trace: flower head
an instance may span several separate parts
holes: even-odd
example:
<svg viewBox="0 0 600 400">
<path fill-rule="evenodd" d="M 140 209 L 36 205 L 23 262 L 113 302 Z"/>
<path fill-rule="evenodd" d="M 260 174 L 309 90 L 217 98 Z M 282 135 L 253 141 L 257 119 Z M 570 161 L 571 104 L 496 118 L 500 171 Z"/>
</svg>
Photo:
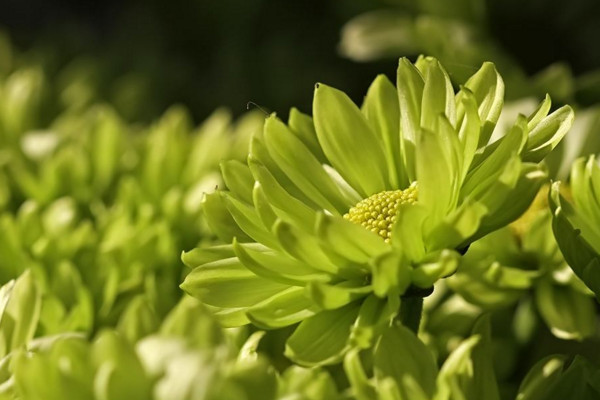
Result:
<svg viewBox="0 0 600 400">
<path fill-rule="evenodd" d="M 566 200 L 563 196 L 560 189 L 560 182 L 554 182 L 549 196 L 553 217 L 552 226 L 556 240 L 566 260 L 575 273 L 595 294 L 600 302 L 600 166 L 594 155 L 588 158 L 579 158 L 572 165 L 570 180 L 570 185 L 573 203 Z"/>
<path fill-rule="evenodd" d="M 227 160 L 221 167 L 228 189 L 206 195 L 204 206 L 207 220 L 219 236 L 231 244 L 187 252 L 182 259 L 194 268 L 181 287 L 213 308 L 224 324 L 233 326 L 251 322 L 266 329 L 301 323 L 287 342 L 286 354 L 299 363 L 310 365 L 337 362 L 350 346 L 369 347 L 380 328 L 387 325 L 397 312 L 400 298 L 410 287 L 430 288 L 435 281 L 454 272 L 460 251 L 472 241 L 514 220 L 527 208 L 547 176 L 539 163 L 556 145 L 569 128 L 574 114 L 566 106 L 547 116 L 551 101 L 547 98 L 530 118 L 520 116 L 509 133 L 489 143 L 502 108 L 504 86 L 493 65 L 487 62 L 456 94 L 445 70 L 433 57 L 422 57 L 414 64 L 401 58 L 396 87 L 383 75 L 377 77 L 371 86 L 360 109 L 343 92 L 319 83 L 315 89 L 312 118 L 293 109 L 287 125 L 273 115 L 268 117 L 263 130 L 253 137 L 247 164 Z"/>
</svg>

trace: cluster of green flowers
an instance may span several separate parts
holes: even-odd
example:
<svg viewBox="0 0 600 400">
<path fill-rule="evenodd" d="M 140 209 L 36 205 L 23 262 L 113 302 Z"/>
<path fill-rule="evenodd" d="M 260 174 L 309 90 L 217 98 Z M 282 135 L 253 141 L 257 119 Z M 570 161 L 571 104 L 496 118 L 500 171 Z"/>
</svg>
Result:
<svg viewBox="0 0 600 400">
<path fill-rule="evenodd" d="M 569 131 L 575 115 L 569 105 L 553 109 L 548 96 L 529 116 L 518 115 L 505 126 L 500 122 L 505 84 L 492 63 L 486 63 L 456 91 L 446 71 L 434 57 L 421 57 L 414 63 L 400 58 L 395 85 L 382 74 L 373 81 L 360 108 L 339 90 L 320 83 L 315 88 L 312 117 L 292 108 L 286 124 L 275 115 L 248 114 L 234 123 L 226 111 L 218 110 L 196 129 L 184 109 L 174 106 L 151 126 L 125 123 L 110 106 L 74 101 L 75 106 L 52 110 L 52 92 L 41 70 L 1 71 L 0 103 L 0 251 L 0 399 L 93 399 L 320 400 L 333 399 L 430 400 L 515 398 L 519 400 L 598 399 L 600 368 L 583 357 L 550 356 L 525 360 L 527 372 L 511 382 L 520 361 L 518 353 L 539 340 L 592 340 L 599 336 L 595 303 L 600 297 L 600 167 L 594 157 L 574 162 L 568 191 L 561 193 L 557 182 L 549 189 L 545 159 Z"/>
</svg>

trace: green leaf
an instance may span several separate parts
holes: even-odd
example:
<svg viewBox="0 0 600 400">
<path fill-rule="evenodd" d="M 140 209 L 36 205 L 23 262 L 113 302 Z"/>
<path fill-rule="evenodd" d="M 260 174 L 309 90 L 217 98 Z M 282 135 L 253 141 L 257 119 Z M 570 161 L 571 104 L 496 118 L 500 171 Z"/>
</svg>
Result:
<svg viewBox="0 0 600 400">
<path fill-rule="evenodd" d="M 151 398 L 151 381 L 146 375 L 142 365 L 131 345 L 113 332 L 108 331 L 101 334 L 94 342 L 92 348 L 92 357 L 97 367 L 97 371 L 94 384 L 94 392 L 98 400 L 116 400 L 137 399 L 141 400 Z"/>
<path fill-rule="evenodd" d="M 305 366 L 316 366 L 338 363 L 349 348 L 348 341 L 352 326 L 356 320 L 359 304 L 355 302 L 339 309 L 321 312 L 303 321 L 286 342 L 285 355 L 296 363 Z"/>
<path fill-rule="evenodd" d="M 313 109 L 314 121 L 318 139 L 324 152 L 331 163 L 351 186 L 365 196 L 386 190 L 389 180 L 388 173 L 382 141 L 372 130 L 369 124 L 356 105 L 341 91 L 322 84 L 317 84 L 314 96 Z"/>
<path fill-rule="evenodd" d="M 27 270 L 16 280 L 12 288 L 8 302 L 5 307 L 0 324 L 0 331 L 6 342 L 7 350 L 17 349 L 22 346 L 26 346 L 34 336 L 39 320 L 41 308 L 41 293 L 31 271 Z"/>
<path fill-rule="evenodd" d="M 437 372 L 437 367 L 432 354 L 422 341 L 420 341 L 414 333 L 404 326 L 399 325 L 395 325 L 388 328 L 382 336 L 375 350 L 374 357 L 375 378 L 379 381 L 386 377 L 390 377 L 395 380 L 399 388 L 402 388 L 402 384 L 406 376 L 412 377 L 431 399 L 435 390 L 435 383 Z"/>
</svg>

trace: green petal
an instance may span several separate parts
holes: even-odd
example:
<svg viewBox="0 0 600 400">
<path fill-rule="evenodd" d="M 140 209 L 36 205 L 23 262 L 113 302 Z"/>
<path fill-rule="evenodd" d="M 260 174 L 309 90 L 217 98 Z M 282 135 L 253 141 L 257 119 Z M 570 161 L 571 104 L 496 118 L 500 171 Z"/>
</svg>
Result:
<svg viewBox="0 0 600 400">
<path fill-rule="evenodd" d="M 488 210 L 485 206 L 480 203 L 467 199 L 456 209 L 444 218 L 442 222 L 433 229 L 427 240 L 429 251 L 445 248 L 455 249 L 476 233 L 480 225 L 482 218 L 487 214 Z"/>
<path fill-rule="evenodd" d="M 339 284 L 333 285 L 320 282 L 310 282 L 306 287 L 306 295 L 315 303 L 320 307 L 326 310 L 333 309 L 337 309 L 365 296 L 372 291 L 371 285 L 364 285 L 363 282 L 353 282 L 345 281 Z"/>
<path fill-rule="evenodd" d="M 400 189 L 406 187 L 410 184 L 402 167 L 402 162 L 400 150 L 400 128 L 399 124 L 400 118 L 398 97 L 396 88 L 385 75 L 378 75 L 369 88 L 362 106 L 362 110 L 373 130 L 380 138 L 385 150 L 391 189 Z"/>
<path fill-rule="evenodd" d="M 580 231 L 575 229 L 569 220 L 565 210 L 569 208 L 568 203 L 559 201 L 558 186 L 555 182 L 552 188 L 551 203 L 554 208 L 554 212 L 552 226 L 555 237 L 565 259 L 575 273 L 596 295 L 599 302 L 600 300 L 600 258 L 586 240 L 581 236 Z"/>
<path fill-rule="evenodd" d="M 408 288 L 411 282 L 411 268 L 408 262 L 404 259 L 400 253 L 396 252 L 390 252 L 380 256 L 373 260 L 372 265 L 372 284 L 374 293 L 380 297 L 384 297 L 388 295 L 400 295 Z"/>
<path fill-rule="evenodd" d="M 426 223 L 429 226 L 433 226 L 440 221 L 449 209 L 453 198 L 453 184 L 455 177 L 452 173 L 452 166 L 450 160 L 447 160 L 446 151 L 441 141 L 436 133 L 426 130 L 422 130 L 417 145 L 417 150 L 419 154 L 416 167 L 419 195 L 419 204 L 423 205 L 429 211 L 429 217 Z"/>
<path fill-rule="evenodd" d="M 329 258 L 330 254 L 326 254 L 317 241 L 314 236 L 301 231 L 293 226 L 281 220 L 274 225 L 274 232 L 285 251 L 293 257 L 320 271 L 335 275 L 339 274 L 341 265 L 335 263 Z"/>
<path fill-rule="evenodd" d="M 321 207 L 335 214 L 344 212 L 353 204 L 342 196 L 335 183 L 323 168 L 321 164 L 316 158 L 292 132 L 280 120 L 273 116 L 266 119 L 264 131 L 264 139 L 268 150 L 273 159 L 284 172 L 304 194 Z"/>
<path fill-rule="evenodd" d="M 555 336 L 561 339 L 568 340 L 582 340 L 593 335 L 596 327 L 595 318 L 595 307 L 592 298 L 576 291 L 567 286 L 557 285 L 547 279 L 545 279 L 537 284 L 535 295 L 537 305 L 542 317 Z"/>
<path fill-rule="evenodd" d="M 218 307 L 229 308 L 250 307 L 286 289 L 289 285 L 282 284 L 259 277 L 244 267 L 237 258 L 230 258 L 209 263 L 194 269 L 187 276 L 181 286 L 184 291 L 209 305 Z"/>
<path fill-rule="evenodd" d="M 507 180 L 512 180 L 510 175 L 514 173 L 509 171 L 512 165 L 508 164 L 506 173 L 507 181 L 502 176 L 498 181 L 494 187 L 490 188 L 487 196 L 479 200 L 488 209 L 488 213 L 482 220 L 478 232 L 471 240 L 474 240 L 507 224 L 515 220 L 525 212 L 530 205 L 544 183 L 547 183 L 547 173 L 543 171 L 539 165 L 531 164 L 522 164 L 520 174 L 515 184 L 508 184 Z M 514 168 L 516 169 L 518 163 L 515 162 Z M 499 203 L 497 199 L 504 199 Z"/>
<path fill-rule="evenodd" d="M 279 248 L 278 243 L 272 233 L 266 230 L 260 218 L 253 207 L 235 198 L 227 192 L 220 192 L 230 213 L 237 224 L 246 234 L 256 241 L 272 248 Z"/>
<path fill-rule="evenodd" d="M 316 231 L 317 236 L 330 248 L 338 254 L 351 261 L 360 264 L 365 264 L 373 257 L 390 250 L 389 246 L 377 235 L 343 218 L 329 215 L 323 213 L 319 213 L 317 218 Z"/>
<path fill-rule="evenodd" d="M 204 264 L 226 258 L 230 258 L 235 256 L 232 244 L 225 244 L 227 245 L 222 245 L 207 247 L 199 247 L 187 252 L 183 252 L 181 258 L 183 263 L 190 268 L 194 268 Z"/>
<path fill-rule="evenodd" d="M 424 79 L 423 96 L 422 98 L 420 127 L 430 130 L 435 130 L 438 117 L 442 114 L 446 116 L 451 124 L 455 126 L 456 116 L 454 90 L 447 73 L 437 60 L 432 57 L 421 57 L 416 64 Z"/>
<path fill-rule="evenodd" d="M 248 324 L 251 322 L 248 318 L 246 314 L 247 307 L 233 308 L 223 308 L 215 307 L 207 305 L 203 305 L 206 309 L 210 311 L 212 316 L 217 320 L 220 325 L 226 328 L 231 328 L 243 326 Z"/>
<path fill-rule="evenodd" d="M 313 316 L 317 309 L 312 301 L 305 296 L 304 288 L 300 287 L 291 287 L 252 307 L 247 310 L 247 314 L 251 322 L 260 328 L 269 329 L 276 329 L 291 325 L 304 320 Z"/>
<path fill-rule="evenodd" d="M 410 261 L 418 261 L 422 259 L 426 251 L 423 234 L 423 224 L 428 215 L 426 209 L 417 203 L 412 205 L 400 205 L 398 209 L 397 219 L 392 228 L 392 237 L 391 244 L 396 248 L 400 249 Z"/>
<path fill-rule="evenodd" d="M 358 108 L 343 92 L 322 84 L 318 84 L 315 89 L 313 112 L 317 136 L 325 154 L 332 164 L 352 187 L 365 196 L 386 190 L 389 179 L 383 146 L 379 137 L 375 134 Z"/>
<path fill-rule="evenodd" d="M 541 102 L 535 112 L 530 115 L 528 119 L 528 126 L 529 132 L 540 123 L 547 116 L 552 104 L 550 96 L 547 93 L 544 100 L 542 103 Z"/>
<path fill-rule="evenodd" d="M 314 210 L 303 202 L 289 193 L 285 189 L 275 178 L 268 169 L 250 156 L 249 161 L 250 168 L 257 181 L 260 182 L 262 188 L 270 204 L 274 207 L 273 210 L 279 217 L 303 227 L 306 231 L 313 231 L 316 214 Z"/>
<path fill-rule="evenodd" d="M 359 303 L 353 303 L 339 309 L 321 312 L 303 321 L 297 328 L 287 341 L 285 351 L 286 357 L 303 366 L 316 366 L 338 363 L 349 348 L 348 341 L 352 326 L 356 319 L 359 307 Z"/>
<path fill-rule="evenodd" d="M 483 124 L 480 134 L 478 148 L 486 144 L 491 136 L 498 120 L 503 106 L 504 90 L 504 83 L 493 63 L 487 62 L 465 83 L 465 87 L 469 89 L 474 95 L 478 106 L 480 119 Z"/>
<path fill-rule="evenodd" d="M 324 154 L 318 141 L 312 118 L 293 107 L 292 107 L 289 115 L 288 124 L 293 133 L 297 136 L 319 161 L 321 164 L 328 163 L 328 161 Z"/>
<path fill-rule="evenodd" d="M 375 389 L 373 385 L 367 376 L 362 366 L 359 350 L 354 348 L 345 355 L 343 364 L 344 370 L 352 388 L 353 392 L 357 400 L 371 400 L 376 398 Z"/>
<path fill-rule="evenodd" d="M 390 377 L 394 379 L 400 387 L 406 375 L 414 378 L 429 397 L 432 397 L 435 390 L 435 381 L 437 373 L 437 367 L 432 354 L 422 341 L 420 341 L 414 333 L 404 326 L 398 325 L 394 325 L 386 330 L 378 344 L 375 350 L 374 361 L 375 376 L 379 380 L 385 377 Z"/>
<path fill-rule="evenodd" d="M 468 174 L 461 190 L 461 197 L 464 198 L 469 195 L 475 198 L 484 192 L 489 192 L 489 187 L 495 182 L 509 160 L 519 154 L 527 139 L 527 126 L 525 116 L 520 116 L 515 124 L 508 134 L 500 139 L 492 145 L 488 147 L 479 160 L 474 161 L 475 166 Z"/>
<path fill-rule="evenodd" d="M 237 224 L 228 210 L 225 202 L 219 191 L 209 194 L 205 194 L 202 201 L 202 208 L 204 216 L 212 232 L 213 232 L 218 236 L 221 241 L 230 242 L 235 237 L 242 241 L 250 241 L 252 240 Z"/>
<path fill-rule="evenodd" d="M 278 218 L 270 204 L 259 181 L 255 183 L 253 190 L 253 201 L 254 207 L 259 216 L 262 221 L 265 228 L 270 231 L 272 230 L 273 226 Z"/>
<path fill-rule="evenodd" d="M 462 184 L 469 170 L 478 147 L 481 128 L 481 122 L 478 113 L 477 104 L 474 96 L 472 92 L 466 88 L 461 89 L 462 95 L 456 97 L 461 99 L 458 108 L 459 120 L 458 124 L 459 128 L 459 139 L 462 144 L 462 163 L 459 184 Z"/>
<path fill-rule="evenodd" d="M 252 203 L 252 191 L 254 183 L 254 179 L 247 165 L 237 160 L 229 160 L 221 162 L 221 171 L 227 188 L 235 195 L 247 203 Z"/>
<path fill-rule="evenodd" d="M 437 280 L 451 275 L 456 271 L 460 258 L 459 254 L 457 252 L 449 250 L 443 250 L 440 255 L 435 257 L 431 262 L 424 262 L 418 265 L 412 270 L 411 277 L 412 283 L 417 286 L 423 288 L 430 288 Z"/>
<path fill-rule="evenodd" d="M 279 167 L 270 154 L 264 141 L 264 128 L 254 134 L 251 141 L 249 154 L 248 157 L 248 163 L 255 178 L 255 180 L 258 180 L 252 169 L 252 163 L 260 164 L 269 171 L 275 181 L 288 193 L 292 196 L 311 207 L 315 207 L 316 205 L 298 189 L 295 185 Z"/>
<path fill-rule="evenodd" d="M 499 389 L 493 372 L 491 341 L 489 329 L 489 319 L 486 315 L 477 321 L 473 330 L 473 335 L 464 341 L 455 349 L 444 363 L 437 378 L 438 394 L 441 398 L 454 398 L 499 400 Z"/>
<path fill-rule="evenodd" d="M 353 326 L 350 340 L 353 345 L 364 349 L 371 348 L 379 338 L 384 329 L 390 326 L 394 317 L 397 315 L 400 305 L 400 298 L 397 296 L 391 296 L 387 299 L 383 299 L 371 294 L 362 302 L 355 325 Z"/>
<path fill-rule="evenodd" d="M 526 150 L 523 154 L 523 160 L 533 162 L 541 162 L 545 156 L 556 147 L 571 127 L 574 119 L 574 112 L 570 106 L 564 106 L 546 117 L 533 128 L 529 134 Z"/>
<path fill-rule="evenodd" d="M 331 280 L 330 276 L 322 272 L 309 267 L 307 265 L 281 253 L 264 248 L 260 249 L 250 244 L 241 244 L 234 241 L 235 254 L 244 266 L 257 275 L 283 284 L 304 286 L 307 282 L 316 281 L 324 282 Z"/>
<path fill-rule="evenodd" d="M 416 178 L 415 167 L 415 149 L 420 130 L 421 110 L 421 104 L 423 97 L 424 81 L 418 69 L 406 58 L 400 58 L 397 74 L 397 85 L 400 113 L 401 150 L 404 164 L 409 181 L 413 182 Z"/>
</svg>

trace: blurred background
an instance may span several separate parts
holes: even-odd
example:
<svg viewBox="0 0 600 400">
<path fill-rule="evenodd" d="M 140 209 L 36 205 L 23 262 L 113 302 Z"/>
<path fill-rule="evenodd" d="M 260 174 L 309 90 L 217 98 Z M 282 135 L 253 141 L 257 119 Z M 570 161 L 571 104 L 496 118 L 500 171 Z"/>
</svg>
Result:
<svg viewBox="0 0 600 400">
<path fill-rule="evenodd" d="M 507 96 L 513 99 L 531 95 L 538 97 L 550 91 L 556 104 L 569 101 L 584 105 L 596 103 L 600 98 L 600 2 L 593 0 L 457 0 L 452 2 L 429 0 L 340 0 L 332 1 L 230 0 L 210 1 L 106 0 L 101 2 L 73 0 L 2 0 L 0 28 L 4 33 L 0 45 L 0 70 L 5 72 L 28 65 L 42 66 L 44 72 L 57 87 L 59 100 L 53 105 L 58 110 L 72 106 L 70 98 L 88 102 L 106 101 L 114 105 L 122 117 L 130 121 L 150 121 L 175 102 L 186 105 L 197 122 L 204 119 L 218 106 L 227 106 L 236 115 L 243 114 L 249 101 L 285 117 L 291 105 L 310 113 L 313 84 L 319 81 L 338 87 L 359 101 L 376 74 L 384 71 L 392 77 L 399 55 L 412 57 L 424 53 L 439 57 L 457 82 L 461 82 L 484 60 L 494 60 L 507 81 Z"/>
</svg>

